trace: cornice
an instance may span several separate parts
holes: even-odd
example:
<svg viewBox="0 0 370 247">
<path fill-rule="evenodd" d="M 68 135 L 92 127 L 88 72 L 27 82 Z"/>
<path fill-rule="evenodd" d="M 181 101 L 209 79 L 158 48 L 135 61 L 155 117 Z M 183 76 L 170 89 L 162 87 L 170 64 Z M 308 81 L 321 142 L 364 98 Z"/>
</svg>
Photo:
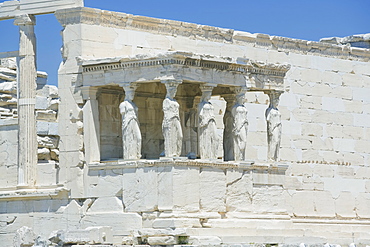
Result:
<svg viewBox="0 0 370 247">
<path fill-rule="evenodd" d="M 266 34 L 258 34 L 260 33 L 252 34 L 247 32 L 235 31 L 233 37 L 233 43 L 242 45 L 246 43 L 255 47 L 265 48 L 285 52 L 291 52 L 306 55 L 313 55 L 327 57 L 331 57 L 339 59 L 362 61 L 366 62 L 370 61 L 370 49 L 367 49 L 355 47 L 350 47 L 346 45 L 332 44 L 321 42 L 303 40 L 283 37 L 277 36 L 270 36 Z"/>
<path fill-rule="evenodd" d="M 68 197 L 68 192 L 69 192 L 66 188 L 62 187 L 53 187 L 49 188 L 45 188 L 25 189 L 20 189 L 10 190 L 0 191 L 0 201 L 23 200 L 49 199 L 60 198 L 64 198 Z"/>
<path fill-rule="evenodd" d="M 165 166 L 180 167 L 191 167 L 200 168 L 211 167 L 217 169 L 234 169 L 251 170 L 257 172 L 265 172 L 277 174 L 284 174 L 287 169 L 288 169 L 289 165 L 285 163 L 278 163 L 274 164 L 268 163 L 259 163 L 257 164 L 252 161 L 236 162 L 230 161 L 226 162 L 219 160 L 189 160 L 185 158 L 181 157 L 182 158 L 165 158 L 157 160 L 135 160 L 131 161 L 123 160 L 117 160 L 88 164 L 89 170 L 123 169 L 141 168 L 150 167 L 161 167 Z"/>
<path fill-rule="evenodd" d="M 290 65 L 286 64 L 276 64 L 253 61 L 246 59 L 240 63 L 228 61 L 229 60 L 216 57 L 211 57 L 203 58 L 198 55 L 188 53 L 190 54 L 178 53 L 174 52 L 155 57 L 143 58 L 139 56 L 130 58 L 115 58 L 99 60 L 84 60 L 80 59 L 80 63 L 83 68 L 83 72 L 87 73 L 100 71 L 117 70 L 147 67 L 172 65 L 196 67 L 204 69 L 211 69 L 248 74 L 257 74 L 270 75 L 280 77 L 284 77 L 286 73 L 290 68 Z"/>
<path fill-rule="evenodd" d="M 67 9 L 56 11 L 55 15 L 62 26 L 77 24 L 81 23 L 91 25 L 97 25 L 122 29 L 138 30 L 169 35 L 177 35 L 194 38 L 194 39 L 213 40 L 228 42 L 232 42 L 232 37 L 234 30 L 230 29 L 226 29 L 178 21 L 154 18 L 122 13 L 83 7 Z"/>
</svg>

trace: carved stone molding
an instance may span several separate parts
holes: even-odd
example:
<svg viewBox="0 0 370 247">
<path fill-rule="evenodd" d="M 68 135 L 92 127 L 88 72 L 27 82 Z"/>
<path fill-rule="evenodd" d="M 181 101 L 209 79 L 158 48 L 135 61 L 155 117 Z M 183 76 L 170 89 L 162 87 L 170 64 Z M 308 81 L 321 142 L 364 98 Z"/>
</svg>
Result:
<svg viewBox="0 0 370 247">
<path fill-rule="evenodd" d="M 204 56 L 191 53 L 175 52 L 170 52 L 154 56 L 146 56 L 140 55 L 132 57 L 123 57 L 89 60 L 79 59 L 79 63 L 82 68 L 84 79 L 83 85 L 98 86 L 104 85 L 112 83 L 121 85 L 121 80 L 124 83 L 135 82 L 140 83 L 158 81 L 178 81 L 187 80 L 188 82 L 206 84 L 216 86 L 220 84 L 224 85 L 246 87 L 251 90 L 284 90 L 284 78 L 291 65 L 284 64 L 273 64 L 254 61 L 243 59 L 232 60 L 228 58 L 220 57 Z"/>
<path fill-rule="evenodd" d="M 254 163 L 254 161 L 245 161 L 241 162 L 233 161 L 226 162 L 219 160 L 220 161 L 214 160 L 190 160 L 182 158 L 164 158 L 159 160 L 145 160 L 131 161 L 119 160 L 103 162 L 96 163 L 92 163 L 88 164 L 89 170 L 122 169 L 127 169 L 143 167 L 157 167 L 164 166 L 201 167 L 211 167 L 223 169 L 231 168 L 238 169 L 260 171 L 269 171 L 273 173 L 282 174 L 288 169 L 289 165 L 285 163 L 266 164 L 262 163 Z"/>
<path fill-rule="evenodd" d="M 41 199 L 62 198 L 67 198 L 68 196 L 68 191 L 66 188 L 62 187 L 52 187 L 48 188 L 43 188 L 27 189 L 23 189 L 4 191 L 0 191 L 0 201 L 21 200 L 30 200 Z"/>
<path fill-rule="evenodd" d="M 154 33 L 158 33 L 175 35 L 179 35 L 196 39 L 207 39 L 227 42 L 231 42 L 234 30 L 195 24 L 177 21 L 160 19 L 115 12 L 89 8 L 83 7 L 85 8 L 75 8 L 56 11 L 57 20 L 58 19 L 62 26 L 84 23 L 83 24 L 97 25 L 123 29 L 139 30 L 143 30 Z"/>
<path fill-rule="evenodd" d="M 48 1 L 45 4 L 45 0 L 34 0 L 30 1 L 24 0 L 20 0 L 16 1 L 7 1 L 0 3 L 0 20 L 9 19 L 13 18 L 17 15 L 22 14 L 47 14 L 52 13 L 57 10 L 60 9 L 79 7 L 83 6 L 83 0 L 58 0 Z"/>
<path fill-rule="evenodd" d="M 92 60 L 82 61 L 83 72 L 93 72 L 111 70 L 115 70 L 135 68 L 149 67 L 153 66 L 176 65 L 189 66 L 210 69 L 223 70 L 233 72 L 260 74 L 278 76 L 285 76 L 286 72 L 290 69 L 290 65 L 286 64 L 274 64 L 261 62 L 251 61 L 250 60 L 245 64 L 228 63 L 223 61 L 212 60 L 204 60 L 201 58 L 192 58 L 193 54 L 187 55 L 175 52 L 176 53 L 169 53 L 161 57 L 156 58 L 140 59 L 132 58 L 131 61 L 125 61 L 126 59 L 122 61 L 112 61 L 106 60 L 102 63 L 99 64 L 100 61 L 95 61 L 98 63 L 94 65 Z"/>
<path fill-rule="evenodd" d="M 26 14 L 21 14 L 23 15 L 19 15 L 15 17 L 14 24 L 15 25 L 19 26 L 20 25 L 36 25 L 36 20 L 35 16 Z"/>
</svg>

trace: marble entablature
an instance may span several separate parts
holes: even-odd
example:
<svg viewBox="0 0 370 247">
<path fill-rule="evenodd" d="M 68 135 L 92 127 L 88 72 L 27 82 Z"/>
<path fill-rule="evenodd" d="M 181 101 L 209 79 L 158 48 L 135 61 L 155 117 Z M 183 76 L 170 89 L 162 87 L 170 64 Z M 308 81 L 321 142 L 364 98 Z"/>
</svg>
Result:
<svg viewBox="0 0 370 247">
<path fill-rule="evenodd" d="M 38 161 L 21 166 L 10 153 L 18 151 L 18 126 L 15 75 L 16 66 L 8 59 L 1 60 L 0 77 L 0 111 L 0 158 L 0 223 L 2 227 L 0 238 L 7 246 L 125 246 L 129 245 L 246 246 L 326 246 L 330 245 L 353 246 L 370 246 L 370 109 L 370 73 L 369 66 L 370 50 L 338 43 L 306 41 L 237 31 L 188 23 L 79 7 L 57 10 L 55 14 L 63 28 L 63 61 L 59 69 L 58 89 L 47 85 L 39 86 L 35 97 Z M 33 18 L 22 20 L 31 20 L 20 29 L 32 33 Z M 35 175 L 29 180 L 19 172 L 23 169 Z M 20 103 L 31 106 L 33 101 L 24 99 Z M 21 66 L 20 73 L 28 67 Z M 79 4 L 69 1 L 64 4 Z"/>
</svg>

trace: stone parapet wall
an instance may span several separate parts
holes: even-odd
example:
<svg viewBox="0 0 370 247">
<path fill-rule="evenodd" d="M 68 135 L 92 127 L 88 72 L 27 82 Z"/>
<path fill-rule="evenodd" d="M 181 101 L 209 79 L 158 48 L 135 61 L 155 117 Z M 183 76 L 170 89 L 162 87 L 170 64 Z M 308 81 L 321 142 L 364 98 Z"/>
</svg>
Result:
<svg viewBox="0 0 370 247">
<path fill-rule="evenodd" d="M 58 117 L 58 111 L 59 101 L 58 88 L 55 86 L 46 85 L 47 78 L 47 74 L 43 72 L 38 72 L 37 76 L 37 87 L 35 103 L 37 127 L 38 155 L 39 164 L 37 171 L 39 179 L 39 185 L 55 185 L 57 180 L 56 174 L 58 169 L 59 157 L 59 144 Z M 11 188 L 17 186 L 18 160 L 18 113 L 17 90 L 17 71 L 16 58 L 2 58 L 0 64 L 0 117 L 1 139 L 2 143 L 1 147 L 2 157 L 0 160 L 0 164 L 1 173 L 12 179 L 2 179 L 1 188 Z"/>
</svg>

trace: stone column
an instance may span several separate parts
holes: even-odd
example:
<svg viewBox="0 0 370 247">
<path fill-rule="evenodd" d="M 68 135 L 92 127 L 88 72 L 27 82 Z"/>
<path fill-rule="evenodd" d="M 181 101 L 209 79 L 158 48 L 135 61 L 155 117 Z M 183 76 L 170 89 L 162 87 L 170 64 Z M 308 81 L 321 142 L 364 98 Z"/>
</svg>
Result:
<svg viewBox="0 0 370 247">
<path fill-rule="evenodd" d="M 20 43 L 18 65 L 18 109 L 19 129 L 18 136 L 19 140 L 18 153 L 18 187 L 34 187 L 36 183 L 37 148 L 37 137 L 36 126 L 35 107 L 36 85 L 37 76 L 36 63 L 36 40 L 34 31 L 35 17 L 31 15 L 22 15 L 16 17 L 14 23 L 15 25 L 19 26 L 20 36 Z"/>
<path fill-rule="evenodd" d="M 223 140 L 224 156 L 224 160 L 226 161 L 230 161 L 234 160 L 234 147 L 233 130 L 234 120 L 232 114 L 232 107 L 234 106 L 235 102 L 235 96 L 234 94 L 230 94 L 228 95 L 223 95 L 223 97 L 227 103 L 223 120 L 224 124 Z"/>
<path fill-rule="evenodd" d="M 162 125 L 162 130 L 164 138 L 165 157 L 179 157 L 182 150 L 183 134 L 180 119 L 179 110 L 180 106 L 178 102 L 174 98 L 176 94 L 178 85 L 183 82 L 174 80 L 167 80 L 161 82 L 165 84 L 167 93 L 165 98 L 163 102 L 163 107 L 164 117 Z"/>
<path fill-rule="evenodd" d="M 140 159 L 141 157 L 142 138 L 141 134 L 139 121 L 138 116 L 138 108 L 133 101 L 135 95 L 135 91 L 137 86 L 134 82 L 129 84 L 125 84 L 121 86 L 124 88 L 125 94 L 125 98 L 123 102 L 119 106 L 122 117 L 122 131 L 123 153 L 123 159 L 128 160 L 133 160 Z"/>
<path fill-rule="evenodd" d="M 244 105 L 246 89 L 241 87 L 236 89 L 236 101 L 234 106 L 233 106 L 231 111 L 233 119 L 233 127 L 232 132 L 233 139 L 234 159 L 236 161 L 244 161 L 247 159 L 246 155 L 248 124 L 247 113 L 247 109 L 245 105 Z"/>
<path fill-rule="evenodd" d="M 200 158 L 203 159 L 217 159 L 217 151 L 219 143 L 215 118 L 214 109 L 213 105 L 209 101 L 212 94 L 213 86 L 199 86 L 202 92 L 202 96 L 201 101 L 198 106 L 198 123 L 199 149 L 198 147 Z"/>
<path fill-rule="evenodd" d="M 267 124 L 267 130 L 268 150 L 268 154 L 267 156 L 269 161 L 278 161 L 280 148 L 281 136 L 282 127 L 281 120 L 281 115 L 277 107 L 279 103 L 279 98 L 282 92 L 275 91 L 266 92 L 270 99 L 270 103 L 265 113 Z"/>
<path fill-rule="evenodd" d="M 97 97 L 98 89 L 93 87 L 83 87 L 82 90 L 83 99 L 86 100 L 83 110 L 84 135 L 85 159 L 87 164 L 94 162 L 100 162 L 100 128 L 99 113 L 98 102 Z"/>
</svg>

